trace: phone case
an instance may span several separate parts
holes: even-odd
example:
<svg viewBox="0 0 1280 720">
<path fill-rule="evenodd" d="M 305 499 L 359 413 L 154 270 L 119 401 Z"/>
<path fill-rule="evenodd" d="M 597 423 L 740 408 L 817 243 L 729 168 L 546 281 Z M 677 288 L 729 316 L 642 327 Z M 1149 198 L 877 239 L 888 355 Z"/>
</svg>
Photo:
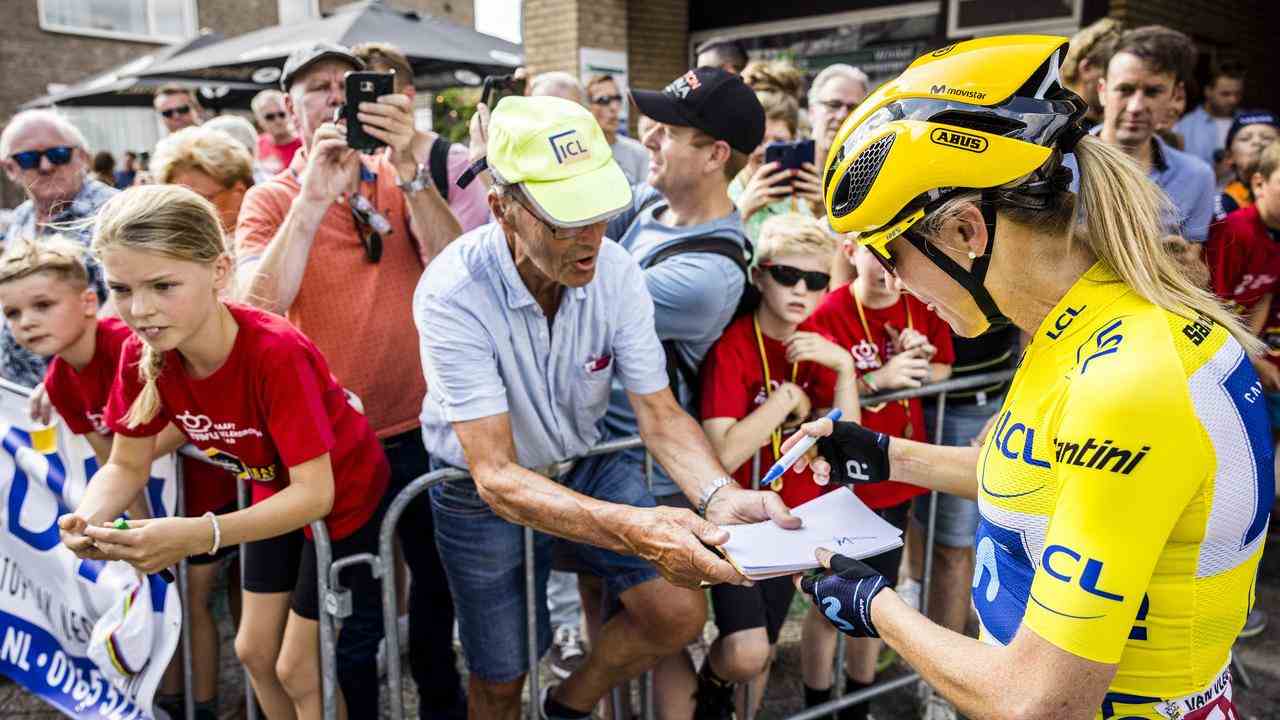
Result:
<svg viewBox="0 0 1280 720">
<path fill-rule="evenodd" d="M 346 121 L 346 139 L 350 148 L 369 153 L 386 146 L 384 142 L 367 133 L 357 118 L 359 104 L 363 102 L 376 102 L 378 97 L 393 93 L 393 73 L 348 72 L 344 77 L 346 101 L 343 110 L 343 115 Z"/>
</svg>

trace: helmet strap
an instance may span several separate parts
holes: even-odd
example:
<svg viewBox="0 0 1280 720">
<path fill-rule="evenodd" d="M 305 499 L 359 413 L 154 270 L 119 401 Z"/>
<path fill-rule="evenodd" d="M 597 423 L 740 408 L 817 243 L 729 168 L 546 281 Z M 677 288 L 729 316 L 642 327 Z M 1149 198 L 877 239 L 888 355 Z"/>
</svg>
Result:
<svg viewBox="0 0 1280 720">
<path fill-rule="evenodd" d="M 908 241 L 969 293 L 989 323 L 989 330 L 1012 323 L 1000 310 L 984 284 L 995 242 L 996 221 L 995 192 L 988 190 L 983 192 L 980 206 L 988 233 L 988 241 L 984 252 L 973 260 L 971 269 L 967 270 L 919 234 L 909 230 L 903 233 Z"/>
</svg>

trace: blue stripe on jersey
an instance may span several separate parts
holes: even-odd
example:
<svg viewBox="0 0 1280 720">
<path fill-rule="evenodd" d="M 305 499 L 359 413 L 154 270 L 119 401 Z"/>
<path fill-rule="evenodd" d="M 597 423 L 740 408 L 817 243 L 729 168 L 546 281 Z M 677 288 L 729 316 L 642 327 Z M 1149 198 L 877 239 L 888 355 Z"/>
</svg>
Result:
<svg viewBox="0 0 1280 720">
<path fill-rule="evenodd" d="M 1221 383 L 1240 418 L 1247 438 L 1254 475 L 1253 489 L 1255 494 L 1252 519 L 1241 541 L 1240 549 L 1250 545 L 1266 528 L 1270 510 L 1275 500 L 1274 451 L 1272 443 L 1271 425 L 1266 399 L 1256 372 L 1245 356 L 1241 354 L 1238 363 Z M 1232 480 L 1218 477 L 1219 482 Z"/>
<path fill-rule="evenodd" d="M 984 516 L 980 520 L 976 535 L 976 553 L 972 597 L 983 626 L 1001 645 L 1011 642 L 1021 623 L 1030 592 L 1034 568 L 1026 551 L 1022 533 L 999 525 Z"/>
</svg>

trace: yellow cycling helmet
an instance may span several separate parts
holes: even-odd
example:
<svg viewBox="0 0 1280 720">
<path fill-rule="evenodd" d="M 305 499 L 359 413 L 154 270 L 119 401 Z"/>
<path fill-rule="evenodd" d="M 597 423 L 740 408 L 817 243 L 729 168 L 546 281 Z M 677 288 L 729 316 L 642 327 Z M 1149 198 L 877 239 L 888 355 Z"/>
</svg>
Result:
<svg viewBox="0 0 1280 720">
<path fill-rule="evenodd" d="M 883 262 L 890 260 L 887 244 L 903 234 L 923 251 L 926 242 L 909 228 L 954 195 L 976 189 L 985 190 L 983 208 L 991 236 L 986 253 L 967 271 L 938 251 L 924 253 L 970 292 L 992 325 L 1006 321 L 982 285 L 994 238 L 995 206 L 1000 203 L 1042 208 L 1070 184 L 1070 171 L 1050 161 L 1056 148 L 1068 153 L 1085 132 L 1079 122 L 1087 107 L 1083 100 L 1062 85 L 1058 70 L 1068 46 L 1065 37 L 1019 35 L 981 38 L 944 47 L 916 59 L 901 75 L 877 89 L 848 117 L 837 134 L 825 161 L 824 196 L 829 222 L 835 231 L 858 233 L 858 242 L 871 248 Z M 1014 189 L 990 191 L 1024 176 L 1030 177 Z"/>
</svg>

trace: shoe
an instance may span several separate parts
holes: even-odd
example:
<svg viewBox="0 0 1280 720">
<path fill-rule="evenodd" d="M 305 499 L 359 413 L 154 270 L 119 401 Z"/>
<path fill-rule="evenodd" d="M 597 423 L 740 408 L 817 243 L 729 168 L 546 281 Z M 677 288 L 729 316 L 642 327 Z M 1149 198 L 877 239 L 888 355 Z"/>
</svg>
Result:
<svg viewBox="0 0 1280 720">
<path fill-rule="evenodd" d="M 1255 637 L 1263 632 L 1267 626 L 1268 622 L 1268 615 L 1264 612 L 1255 608 L 1249 612 L 1244 626 L 1237 637 L 1241 639 Z"/>
<path fill-rule="evenodd" d="M 582 642 L 579 628 L 575 626 L 562 625 L 556 629 L 553 638 L 550 667 L 553 674 L 562 680 L 567 678 L 581 666 L 585 658 L 585 653 Z"/>
<path fill-rule="evenodd" d="M 402 658 L 406 656 L 408 652 L 409 636 L 409 618 L 407 614 L 398 616 L 397 627 L 398 640 L 400 651 Z M 385 677 L 387 672 L 386 653 L 386 644 L 385 639 L 379 641 L 377 656 L 377 666 L 379 677 L 381 678 Z"/>
<path fill-rule="evenodd" d="M 731 720 L 735 719 L 734 684 L 728 683 L 721 685 L 717 685 L 704 681 L 700 678 L 695 696 L 696 705 L 693 720 Z"/>
<path fill-rule="evenodd" d="M 903 579 L 896 587 L 895 590 L 902 600 L 909 606 L 918 611 L 921 606 L 921 597 L 922 587 L 921 583 L 913 579 Z"/>
<path fill-rule="evenodd" d="M 922 682 L 921 686 L 928 689 L 921 693 L 922 697 L 921 720 L 957 720 L 958 716 L 955 708 L 944 697 Z"/>
<path fill-rule="evenodd" d="M 542 688 L 538 703 L 538 716 L 539 720 L 570 720 L 559 716 L 547 715 L 546 708 L 547 701 L 552 691 L 558 686 L 548 684 Z M 585 717 L 594 717 L 594 713 Z"/>
</svg>

